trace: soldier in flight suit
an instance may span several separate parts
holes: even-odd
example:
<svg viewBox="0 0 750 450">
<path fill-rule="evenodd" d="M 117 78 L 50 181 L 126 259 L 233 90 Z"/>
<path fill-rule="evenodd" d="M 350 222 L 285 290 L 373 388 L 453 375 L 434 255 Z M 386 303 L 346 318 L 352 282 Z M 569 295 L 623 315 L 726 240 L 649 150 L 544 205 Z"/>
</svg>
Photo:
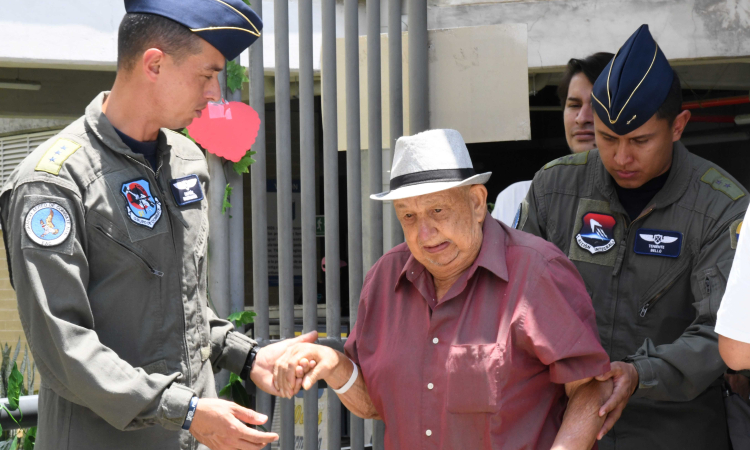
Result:
<svg viewBox="0 0 750 450">
<path fill-rule="evenodd" d="M 681 110 L 681 84 L 645 24 L 627 40 L 593 86 L 597 150 L 563 157 L 547 164 L 538 172 L 517 216 L 516 227 L 554 242 L 575 263 L 586 284 L 595 309 L 601 342 L 613 362 L 609 376 L 615 379 L 615 393 L 600 413 L 612 412 L 601 433 L 615 425 L 599 444 L 600 450 L 661 449 L 729 449 L 727 426 L 721 384 L 726 367 L 719 356 L 714 324 L 736 248 L 735 230 L 748 206 L 747 191 L 722 168 L 689 152 L 679 141 L 691 113 Z"/>
<path fill-rule="evenodd" d="M 256 343 L 209 310 L 206 291 L 206 261 L 209 209 L 202 193 L 210 186 L 206 162 L 200 148 L 180 134 L 169 130 L 186 127 L 210 101 L 221 100 L 218 76 L 227 59 L 234 59 L 260 36 L 261 21 L 242 0 L 127 0 L 118 38 L 118 73 L 112 91 L 100 93 L 80 118 L 36 150 L 19 165 L 0 192 L 0 215 L 21 321 L 41 376 L 37 450 L 74 450 L 260 449 L 279 437 L 245 426 L 264 423 L 266 417 L 227 401 L 216 399 L 214 370 L 229 369 L 274 395 L 272 364 L 294 339 L 258 349 Z M 185 201 L 183 181 L 190 176 L 199 181 L 201 195 Z M 59 234 L 45 234 L 38 221 L 52 213 Z M 296 341 L 314 341 L 314 333 Z"/>
</svg>

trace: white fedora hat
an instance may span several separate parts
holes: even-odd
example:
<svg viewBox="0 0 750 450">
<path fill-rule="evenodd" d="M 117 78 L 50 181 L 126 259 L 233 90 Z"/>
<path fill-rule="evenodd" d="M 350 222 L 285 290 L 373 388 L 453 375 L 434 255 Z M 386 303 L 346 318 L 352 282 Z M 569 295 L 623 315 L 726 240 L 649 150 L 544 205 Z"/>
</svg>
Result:
<svg viewBox="0 0 750 450">
<path fill-rule="evenodd" d="M 461 186 L 486 183 L 491 176 L 491 172 L 479 174 L 475 172 L 465 142 L 458 131 L 450 129 L 436 129 L 422 132 L 412 136 L 405 136 L 398 139 L 396 144 L 390 181 L 390 191 L 371 195 L 371 199 L 384 201 L 400 199 L 428 194 Z"/>
</svg>

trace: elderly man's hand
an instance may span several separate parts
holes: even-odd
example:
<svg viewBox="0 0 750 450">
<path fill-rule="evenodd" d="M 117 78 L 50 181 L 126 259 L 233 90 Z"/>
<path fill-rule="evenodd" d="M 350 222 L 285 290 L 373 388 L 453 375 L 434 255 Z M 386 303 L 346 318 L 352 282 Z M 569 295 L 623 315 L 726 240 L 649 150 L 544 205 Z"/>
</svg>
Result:
<svg viewBox="0 0 750 450">
<path fill-rule="evenodd" d="M 219 399 L 204 398 L 199 400 L 189 432 L 200 442 L 213 450 L 259 450 L 278 439 L 278 434 L 262 432 L 249 427 L 245 424 L 261 425 L 267 421 L 267 417 L 254 411 L 242 407 L 234 403 Z"/>
<path fill-rule="evenodd" d="M 265 347 L 258 351 L 253 368 L 250 374 L 251 379 L 255 385 L 264 391 L 272 395 L 281 396 L 281 394 L 274 385 L 274 366 L 277 361 L 292 345 L 303 343 L 311 343 L 316 341 L 318 336 L 317 331 L 313 331 L 292 339 L 287 339 Z M 302 380 L 300 379 L 300 386 Z"/>
<path fill-rule="evenodd" d="M 289 347 L 286 351 L 276 362 L 274 369 L 274 385 L 283 397 L 290 398 L 296 394 L 300 388 L 307 390 L 316 382 L 330 376 L 334 370 L 338 368 L 343 359 L 348 361 L 344 355 L 330 348 L 315 344 L 301 343 Z"/>
<path fill-rule="evenodd" d="M 629 363 L 616 361 L 611 363 L 611 370 L 595 378 L 599 381 L 604 381 L 612 378 L 614 385 L 614 389 L 611 395 L 604 405 L 600 408 L 599 415 L 602 417 L 608 415 L 596 439 L 601 439 L 613 426 L 620 417 L 630 397 L 635 391 L 638 385 L 639 379 L 639 375 L 633 364 Z"/>
</svg>

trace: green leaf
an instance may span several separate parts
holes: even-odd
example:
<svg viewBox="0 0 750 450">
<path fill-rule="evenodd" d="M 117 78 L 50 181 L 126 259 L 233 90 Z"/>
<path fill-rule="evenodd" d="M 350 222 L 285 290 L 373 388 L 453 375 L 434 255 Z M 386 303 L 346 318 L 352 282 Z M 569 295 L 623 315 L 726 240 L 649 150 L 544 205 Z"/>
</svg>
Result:
<svg viewBox="0 0 750 450">
<path fill-rule="evenodd" d="M 225 189 L 222 206 L 222 214 L 225 214 L 227 209 L 232 207 L 231 203 L 229 201 L 230 196 L 233 189 L 228 183 L 225 188 Z"/>
<path fill-rule="evenodd" d="M 11 442 L 10 450 L 16 450 L 18 446 L 18 438 L 16 435 L 13 439 L 12 444 Z"/>
<path fill-rule="evenodd" d="M 185 127 L 182 131 L 182 134 L 186 136 L 189 139 L 195 143 L 197 142 L 192 138 L 192 137 L 190 134 L 188 129 L 186 128 Z"/>
<path fill-rule="evenodd" d="M 248 152 L 237 162 L 233 164 L 233 168 L 237 174 L 249 173 L 249 166 L 256 162 L 251 156 L 256 154 L 258 152 L 248 150 Z"/>
<path fill-rule="evenodd" d="M 227 78 L 227 87 L 233 92 L 238 90 L 242 88 L 243 82 L 249 82 L 249 78 L 246 74 L 245 68 L 239 64 L 231 60 L 227 62 L 226 68 Z"/>
<path fill-rule="evenodd" d="M 230 371 L 230 376 L 229 383 L 221 389 L 218 395 L 221 397 L 231 398 L 232 394 L 232 386 L 236 383 L 242 385 L 242 381 L 238 375 Z"/>
<path fill-rule="evenodd" d="M 37 431 L 37 427 L 32 427 L 27 430 L 24 434 L 23 445 L 23 450 L 33 450 L 35 445 L 36 435 Z"/>
<path fill-rule="evenodd" d="M 233 322 L 236 328 L 238 328 L 247 324 L 253 323 L 254 318 L 257 314 L 252 311 L 244 311 L 240 312 L 236 312 L 232 314 L 226 319 Z"/>
<path fill-rule="evenodd" d="M 236 403 L 246 408 L 251 408 L 250 399 L 248 395 L 244 386 L 240 380 L 231 383 L 232 400 Z"/>
<path fill-rule="evenodd" d="M 8 398 L 9 406 L 11 410 L 17 410 L 19 407 L 19 400 L 21 392 L 23 388 L 23 376 L 17 367 L 15 361 L 8 380 Z"/>
<path fill-rule="evenodd" d="M 250 0 L 243 0 L 243 1 L 246 5 L 251 6 L 250 4 Z"/>
</svg>

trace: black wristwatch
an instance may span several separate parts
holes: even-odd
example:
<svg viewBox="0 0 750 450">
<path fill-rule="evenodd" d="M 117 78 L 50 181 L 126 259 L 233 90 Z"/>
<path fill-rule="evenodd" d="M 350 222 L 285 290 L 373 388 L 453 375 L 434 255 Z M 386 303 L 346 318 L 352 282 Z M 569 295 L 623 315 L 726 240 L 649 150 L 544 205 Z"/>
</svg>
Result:
<svg viewBox="0 0 750 450">
<path fill-rule="evenodd" d="M 246 359 L 245 364 L 239 377 L 243 380 L 249 379 L 251 371 L 254 365 L 256 357 L 258 350 L 258 345 L 251 348 Z"/>
</svg>

